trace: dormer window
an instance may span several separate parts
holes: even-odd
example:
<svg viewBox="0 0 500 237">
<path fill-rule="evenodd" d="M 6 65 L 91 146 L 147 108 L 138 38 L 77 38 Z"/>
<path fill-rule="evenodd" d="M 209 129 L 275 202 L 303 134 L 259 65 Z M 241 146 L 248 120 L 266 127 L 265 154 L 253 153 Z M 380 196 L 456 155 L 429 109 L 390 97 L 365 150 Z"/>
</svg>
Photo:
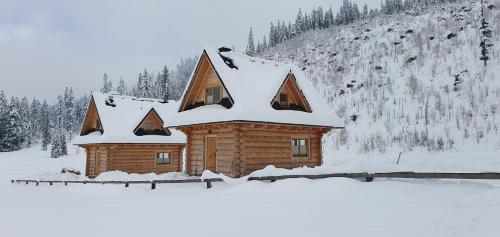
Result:
<svg viewBox="0 0 500 237">
<path fill-rule="evenodd" d="M 288 99 L 288 95 L 284 93 L 280 93 L 279 100 L 280 98 L 280 106 L 284 107 L 288 107 L 289 105 Z"/>
<path fill-rule="evenodd" d="M 206 91 L 206 103 L 207 105 L 214 104 L 220 102 L 221 98 L 220 87 L 211 87 L 213 88 L 208 88 Z"/>
<path fill-rule="evenodd" d="M 144 126 L 145 126 L 145 130 L 149 131 L 154 130 L 154 127 L 153 122 L 147 121 Z"/>
</svg>

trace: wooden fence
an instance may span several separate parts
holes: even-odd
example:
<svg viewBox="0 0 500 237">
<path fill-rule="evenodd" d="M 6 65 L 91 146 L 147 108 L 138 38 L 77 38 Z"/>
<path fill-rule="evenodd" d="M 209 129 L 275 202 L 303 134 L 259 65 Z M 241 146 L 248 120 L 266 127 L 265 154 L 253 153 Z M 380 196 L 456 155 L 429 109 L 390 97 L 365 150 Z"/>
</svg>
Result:
<svg viewBox="0 0 500 237">
<path fill-rule="evenodd" d="M 476 180 L 480 179 L 487 180 L 500 180 L 500 173 L 489 172 L 479 173 L 459 173 L 413 172 L 395 172 L 373 173 L 335 173 L 325 174 L 303 175 L 290 175 L 268 176 L 249 177 L 247 181 L 269 181 L 274 182 L 278 180 L 298 178 L 317 179 L 340 177 L 346 178 L 361 179 L 367 182 L 371 182 L 376 178 L 387 178 L 410 179 L 472 179 Z M 156 184 L 177 183 L 206 183 L 206 188 L 211 188 L 213 182 L 223 182 L 222 178 L 199 179 L 194 179 L 172 180 L 131 181 L 97 181 L 93 180 L 77 181 L 65 181 L 29 180 L 20 179 L 16 180 L 11 180 L 12 183 L 26 183 L 24 184 L 35 183 L 37 187 L 41 183 L 49 183 L 49 185 L 53 185 L 55 183 L 62 183 L 66 185 L 74 183 L 81 184 L 119 184 L 127 187 L 131 184 L 147 184 L 151 185 L 151 189 L 156 189 Z"/>
<path fill-rule="evenodd" d="M 93 180 L 71 181 L 60 181 L 52 180 L 54 181 L 46 180 L 29 180 L 25 179 L 11 180 L 12 183 L 26 183 L 24 184 L 35 183 L 37 187 L 41 183 L 49 183 L 51 186 L 56 183 L 62 183 L 66 186 L 69 184 L 116 184 L 124 185 L 125 187 L 129 187 L 130 184 L 147 184 L 151 185 L 151 189 L 156 189 L 157 184 L 176 183 L 200 183 L 205 182 L 207 188 L 211 188 L 213 182 L 220 182 L 224 181 L 220 178 L 212 178 L 208 179 L 193 179 L 171 180 L 154 180 L 148 181 L 144 180 L 144 181 L 140 180 L 134 181 L 135 180 L 129 181 L 97 181 Z"/>
</svg>

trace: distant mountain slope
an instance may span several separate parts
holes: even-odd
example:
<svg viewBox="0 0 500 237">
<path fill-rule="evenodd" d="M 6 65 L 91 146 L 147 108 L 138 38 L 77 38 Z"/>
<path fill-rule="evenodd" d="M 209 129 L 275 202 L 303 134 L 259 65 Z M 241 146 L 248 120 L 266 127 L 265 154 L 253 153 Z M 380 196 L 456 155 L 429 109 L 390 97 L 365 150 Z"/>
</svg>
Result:
<svg viewBox="0 0 500 237">
<path fill-rule="evenodd" d="M 494 149 L 500 148 L 500 45 L 500 7 L 498 3 L 491 9 L 484 9 L 493 34 L 491 42 L 495 45 L 489 48 L 490 60 L 486 68 L 480 60 L 480 1 L 457 1 L 456 3 L 433 6 L 418 14 L 409 13 L 381 17 L 368 22 L 360 22 L 350 25 L 309 32 L 268 50 L 261 55 L 266 58 L 284 61 L 291 61 L 302 68 L 338 114 L 346 123 L 346 130 L 332 134 L 327 140 L 338 150 L 346 149 L 367 152 L 377 151 L 384 152 L 391 148 L 406 151 L 421 147 L 434 151 L 461 149 L 479 144 Z"/>
</svg>

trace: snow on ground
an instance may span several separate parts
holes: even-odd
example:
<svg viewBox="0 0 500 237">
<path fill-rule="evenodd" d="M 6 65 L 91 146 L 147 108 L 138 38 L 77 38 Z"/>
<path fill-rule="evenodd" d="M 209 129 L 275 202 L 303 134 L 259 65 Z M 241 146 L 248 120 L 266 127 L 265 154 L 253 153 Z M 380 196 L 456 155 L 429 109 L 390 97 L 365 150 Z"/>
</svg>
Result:
<svg viewBox="0 0 500 237">
<path fill-rule="evenodd" d="M 377 179 L 371 183 L 365 183 L 350 179 L 336 178 L 317 180 L 293 179 L 267 183 L 255 181 L 249 182 L 215 183 L 213 188 L 208 191 L 203 183 L 179 184 L 162 184 L 152 191 L 148 185 L 131 185 L 128 189 L 120 185 L 71 184 L 67 186 L 56 184 L 52 186 L 43 183 L 39 186 L 9 183 L 11 178 L 59 172 L 63 168 L 84 169 L 84 153 L 71 149 L 72 155 L 52 160 L 47 152 L 39 152 L 39 146 L 21 151 L 0 154 L 0 236 L 173 236 L 177 235 L 190 236 L 345 236 L 497 236 L 500 229 L 500 183 L 496 182 L 436 180 L 432 181 L 410 180 L 391 180 Z M 108 177 L 134 178 L 118 172 L 106 173 Z M 335 158 L 330 164 L 341 164 Z M 269 167 L 267 172 L 279 172 Z"/>
</svg>

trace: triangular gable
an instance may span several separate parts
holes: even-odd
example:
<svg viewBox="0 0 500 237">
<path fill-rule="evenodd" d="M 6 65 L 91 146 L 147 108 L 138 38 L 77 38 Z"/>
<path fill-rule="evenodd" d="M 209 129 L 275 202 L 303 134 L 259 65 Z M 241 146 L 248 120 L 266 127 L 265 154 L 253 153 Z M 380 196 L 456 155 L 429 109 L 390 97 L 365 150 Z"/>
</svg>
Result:
<svg viewBox="0 0 500 237">
<path fill-rule="evenodd" d="M 103 131 L 104 132 L 99 114 L 96 106 L 95 101 L 93 96 L 91 96 L 87 110 L 85 118 L 80 134 L 82 136 L 96 131 L 100 131 L 102 135 Z"/>
<path fill-rule="evenodd" d="M 205 99 L 205 89 L 211 87 L 218 86 L 222 88 L 221 95 L 222 101 L 222 105 L 229 109 L 234 103 L 234 101 L 226 87 L 223 81 L 214 67 L 208 55 L 205 50 L 199 60 L 197 66 L 193 75 L 190 81 L 187 89 L 183 96 L 182 101 L 179 108 L 179 112 L 180 112 L 199 106 L 204 105 L 203 103 Z"/>
<path fill-rule="evenodd" d="M 278 110 L 297 110 L 307 112 L 312 112 L 311 108 L 307 100 L 302 91 L 297 84 L 295 76 L 291 73 L 289 73 L 280 87 L 278 91 L 273 98 L 271 102 L 272 107 Z M 287 99 L 286 105 L 280 104 L 281 94 L 284 94 Z"/>
<path fill-rule="evenodd" d="M 138 136 L 149 135 L 157 135 L 170 136 L 171 134 L 169 130 L 167 130 L 169 129 L 164 127 L 164 123 L 163 121 L 156 111 L 152 108 L 141 121 L 134 130 L 134 134 Z"/>
</svg>

